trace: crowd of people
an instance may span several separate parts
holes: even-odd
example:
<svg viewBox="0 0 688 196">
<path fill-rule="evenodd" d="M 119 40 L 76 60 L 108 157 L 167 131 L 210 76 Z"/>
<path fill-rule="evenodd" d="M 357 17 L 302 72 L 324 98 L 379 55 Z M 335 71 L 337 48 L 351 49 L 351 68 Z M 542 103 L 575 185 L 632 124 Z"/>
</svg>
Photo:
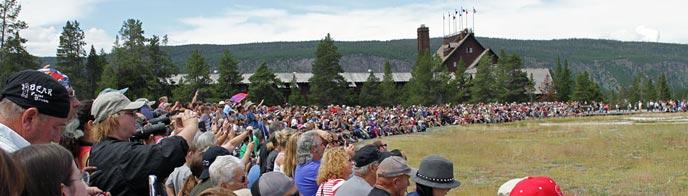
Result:
<svg viewBox="0 0 688 196">
<path fill-rule="evenodd" d="M 308 195 L 406 195 L 411 180 L 417 188 L 407 195 L 444 195 L 461 184 L 454 176 L 454 167 L 451 161 L 437 155 L 429 155 L 422 160 L 417 170 L 408 165 L 402 149 L 388 150 L 381 137 L 425 131 L 433 127 L 482 123 L 500 123 L 535 118 L 574 116 L 608 112 L 608 104 L 548 102 L 500 104 L 470 104 L 431 106 L 391 107 L 328 106 L 267 106 L 249 101 L 234 102 L 229 99 L 218 103 L 200 103 L 197 92 L 189 103 L 169 102 L 168 97 L 160 97 L 154 102 L 142 97 L 133 101 L 126 96 L 127 89 L 105 89 L 93 100 L 78 100 L 67 76 L 53 68 L 45 67 L 39 70 L 27 70 L 12 74 L 7 80 L 0 99 L 0 158 L 1 164 L 0 195 L 230 195 Z M 561 195 L 559 188 L 549 177 L 527 177 L 511 180 L 500 188 L 500 194 L 527 195 L 542 193 Z M 686 111 L 686 102 L 671 101 L 652 109 L 659 111 Z M 667 110 L 655 109 L 661 106 Z"/>
</svg>

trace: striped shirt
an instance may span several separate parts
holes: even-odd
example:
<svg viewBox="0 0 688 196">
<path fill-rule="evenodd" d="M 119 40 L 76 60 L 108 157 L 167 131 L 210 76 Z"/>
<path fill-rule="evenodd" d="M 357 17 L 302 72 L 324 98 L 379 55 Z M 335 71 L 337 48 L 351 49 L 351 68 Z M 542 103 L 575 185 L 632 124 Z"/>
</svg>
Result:
<svg viewBox="0 0 688 196">
<path fill-rule="evenodd" d="M 344 179 L 329 179 L 329 180 L 324 183 L 322 183 L 318 188 L 318 192 L 317 190 L 316 196 L 334 196 L 337 190 L 345 181 Z"/>
</svg>

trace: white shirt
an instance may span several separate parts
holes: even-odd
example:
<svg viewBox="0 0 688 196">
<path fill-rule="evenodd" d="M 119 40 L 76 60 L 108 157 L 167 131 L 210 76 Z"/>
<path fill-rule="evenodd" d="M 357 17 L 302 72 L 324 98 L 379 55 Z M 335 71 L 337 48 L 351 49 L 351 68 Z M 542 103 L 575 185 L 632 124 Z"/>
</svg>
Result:
<svg viewBox="0 0 688 196">
<path fill-rule="evenodd" d="M 7 152 L 12 153 L 22 148 L 26 147 L 30 145 L 31 144 L 22 137 L 13 131 L 13 130 L 1 123 L 0 124 L 0 148 L 1 148 Z"/>
</svg>

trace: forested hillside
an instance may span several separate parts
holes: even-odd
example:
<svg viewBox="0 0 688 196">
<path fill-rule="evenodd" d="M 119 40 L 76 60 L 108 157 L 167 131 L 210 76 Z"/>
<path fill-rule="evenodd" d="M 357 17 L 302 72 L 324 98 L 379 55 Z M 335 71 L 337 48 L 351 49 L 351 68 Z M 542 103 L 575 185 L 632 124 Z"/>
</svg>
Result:
<svg viewBox="0 0 688 196">
<path fill-rule="evenodd" d="M 666 73 L 671 86 L 677 89 L 684 89 L 688 80 L 688 45 L 676 44 L 641 42 L 625 42 L 609 40 L 579 39 L 549 40 L 516 40 L 478 37 L 478 40 L 484 45 L 497 51 L 502 50 L 511 53 L 517 53 L 523 57 L 526 67 L 553 68 L 557 58 L 566 59 L 574 72 L 588 71 L 605 88 L 615 88 L 621 85 L 629 86 L 635 75 L 639 73 L 654 80 L 662 73 Z M 226 45 L 197 45 L 167 46 L 163 48 L 170 56 L 183 73 L 184 64 L 193 50 L 198 50 L 210 65 L 216 65 L 223 51 L 227 48 L 238 59 L 241 72 L 253 72 L 261 62 L 266 62 L 271 69 L 276 72 L 309 72 L 314 56 L 317 41 L 303 41 L 301 42 L 279 42 Z M 390 61 L 393 72 L 409 72 L 416 59 L 416 39 L 411 39 L 385 41 L 358 41 L 334 42 L 342 55 L 341 64 L 345 71 L 356 72 L 365 72 L 370 69 L 376 72 L 382 72 L 384 61 Z M 435 49 L 439 47 L 441 39 L 434 37 L 431 41 L 431 48 Z M 52 63 L 55 58 L 41 58 L 44 63 Z"/>
</svg>

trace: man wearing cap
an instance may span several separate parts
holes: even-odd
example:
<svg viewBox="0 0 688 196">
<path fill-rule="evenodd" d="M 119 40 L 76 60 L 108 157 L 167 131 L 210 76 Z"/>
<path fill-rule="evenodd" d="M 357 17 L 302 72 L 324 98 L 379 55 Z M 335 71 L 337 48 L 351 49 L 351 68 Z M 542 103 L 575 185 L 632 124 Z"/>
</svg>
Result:
<svg viewBox="0 0 688 196">
<path fill-rule="evenodd" d="M 230 152 L 226 149 L 222 147 L 216 146 L 211 146 L 203 153 L 203 157 L 202 164 L 204 168 L 200 176 L 201 183 L 195 186 L 191 191 L 189 195 L 194 196 L 198 195 L 205 190 L 214 187 L 217 183 L 210 178 L 210 167 L 215 161 L 218 156 L 230 155 Z"/>
<path fill-rule="evenodd" d="M 197 115 L 190 111 L 180 114 L 184 127 L 177 135 L 162 139 L 158 144 L 146 145 L 128 141 L 135 132 L 136 117 L 135 111 L 143 106 L 145 102 L 132 102 L 123 94 L 116 92 L 110 92 L 99 95 L 94 101 L 90 113 L 95 117 L 93 130 L 96 142 L 93 147 L 89 159 L 89 164 L 98 168 L 91 176 L 91 184 L 114 195 L 148 195 L 149 175 L 155 175 L 158 179 L 155 183 L 156 190 L 163 191 L 162 181 L 177 167 L 183 165 L 188 149 L 188 143 L 192 141 L 194 136 L 198 130 L 197 126 L 198 122 Z"/>
<path fill-rule="evenodd" d="M 8 152 L 12 152 L 32 144 L 39 144 L 52 142 L 59 142 L 61 133 L 68 119 L 70 108 L 70 100 L 66 89 L 51 77 L 38 71 L 26 70 L 10 75 L 6 81 L 5 86 L 0 97 L 0 148 Z"/>
<path fill-rule="evenodd" d="M 406 161 L 402 157 L 394 156 L 390 156 L 392 157 L 385 158 L 380 164 L 377 171 L 377 178 L 376 183 L 372 190 L 369 192 L 368 196 L 404 196 L 409 185 L 409 179 L 411 176 L 415 176 L 416 171 L 408 166 Z"/>
<path fill-rule="evenodd" d="M 381 153 L 375 145 L 366 145 L 357 151 L 352 158 L 355 163 L 353 170 L 354 170 L 354 175 L 339 187 L 338 191 L 336 192 L 336 196 L 348 196 L 367 195 L 376 183 L 376 172 L 382 157 Z"/>
</svg>

